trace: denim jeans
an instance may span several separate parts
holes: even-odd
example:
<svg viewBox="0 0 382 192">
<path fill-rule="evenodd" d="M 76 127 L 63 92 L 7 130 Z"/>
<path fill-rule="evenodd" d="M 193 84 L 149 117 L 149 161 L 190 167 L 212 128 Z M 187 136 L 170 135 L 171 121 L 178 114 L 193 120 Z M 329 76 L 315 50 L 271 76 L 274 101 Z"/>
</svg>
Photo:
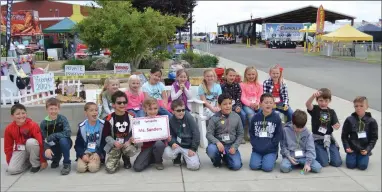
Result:
<svg viewBox="0 0 382 192">
<path fill-rule="evenodd" d="M 235 154 L 233 154 L 233 155 L 229 153 L 229 148 L 230 150 L 231 145 L 224 145 L 225 150 L 225 154 L 222 154 L 218 149 L 216 144 L 209 144 L 206 150 L 207 155 L 208 155 L 212 162 L 215 167 L 219 167 L 221 166 L 221 162 L 222 160 L 226 163 L 228 168 L 232 170 L 238 170 L 242 167 L 242 163 L 241 156 L 239 150 L 236 150 Z"/>
<path fill-rule="evenodd" d="M 276 107 L 275 110 L 284 114 L 287 118 L 287 122 L 290 122 L 292 119 L 293 111 L 290 107 L 290 105 L 286 111 L 282 110 L 284 109 L 279 109 L 279 107 L 283 107 L 284 104 L 281 102 L 277 104 L 276 103 Z"/>
<path fill-rule="evenodd" d="M 131 112 L 135 114 L 135 117 L 145 117 L 145 112 L 141 109 L 142 110 L 137 110 L 129 109 L 128 112 Z"/>
<path fill-rule="evenodd" d="M 17 53 L 16 50 L 8 50 L 8 57 L 17 57 Z"/>
<path fill-rule="evenodd" d="M 243 109 L 243 107 L 239 113 L 235 112 L 241 117 L 242 124 L 244 128 L 246 121 L 246 119 L 247 119 L 245 111 Z"/>
<path fill-rule="evenodd" d="M 246 114 L 247 117 L 249 122 L 251 122 L 252 118 L 255 114 L 259 112 L 259 110 L 256 111 L 251 108 L 247 106 L 243 106 L 243 109 Z"/>
<path fill-rule="evenodd" d="M 290 162 L 288 158 L 283 158 L 280 165 L 280 171 L 284 173 L 290 173 L 288 172 L 292 171 L 294 165 Z M 319 162 L 313 159 L 310 166 L 313 173 L 319 173 L 321 171 L 322 167 Z M 298 158 L 296 163 L 301 166 L 305 166 L 306 160 L 306 158 Z"/>
<path fill-rule="evenodd" d="M 160 107 L 158 111 L 158 115 L 167 115 L 169 118 L 173 116 L 172 115 L 169 111 L 162 107 Z"/>
<path fill-rule="evenodd" d="M 322 167 L 325 167 L 329 165 L 336 167 L 340 167 L 342 164 L 342 160 L 339 152 L 339 148 L 333 143 L 332 142 L 329 148 L 330 158 L 330 163 L 329 161 L 329 157 L 327 151 L 327 150 L 323 145 L 316 142 L 315 141 L 316 160 L 320 163 Z"/>
<path fill-rule="evenodd" d="M 60 161 L 62 156 L 63 156 L 63 163 L 65 164 L 69 164 L 71 163 L 70 156 L 70 150 L 72 146 L 73 142 L 72 142 L 71 138 L 61 138 L 55 145 L 50 147 L 54 155 L 53 154 L 52 158 L 47 158 L 45 155 L 45 150 L 43 154 L 43 155 L 46 160 L 51 160 L 54 162 L 58 162 Z"/>
<path fill-rule="evenodd" d="M 358 152 L 355 152 L 351 153 L 347 153 L 346 158 L 346 167 L 350 169 L 358 168 L 358 169 L 362 170 L 366 170 L 368 166 L 369 160 L 369 155 L 363 155 Z"/>
<path fill-rule="evenodd" d="M 255 152 L 252 152 L 250 160 L 249 167 L 253 170 L 260 170 L 260 169 L 266 172 L 269 172 L 273 170 L 277 157 L 277 153 L 270 153 L 263 155 L 260 154 Z"/>
</svg>

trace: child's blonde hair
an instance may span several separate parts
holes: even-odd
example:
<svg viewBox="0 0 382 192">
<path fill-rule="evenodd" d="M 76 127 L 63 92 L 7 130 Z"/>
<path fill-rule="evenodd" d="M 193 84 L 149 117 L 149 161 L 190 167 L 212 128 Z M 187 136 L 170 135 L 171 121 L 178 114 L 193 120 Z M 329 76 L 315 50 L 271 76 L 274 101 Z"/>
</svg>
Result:
<svg viewBox="0 0 382 192">
<path fill-rule="evenodd" d="M 102 103 L 102 97 L 103 93 L 107 90 L 107 88 L 109 85 L 110 84 L 115 81 L 118 82 L 119 85 L 119 80 L 116 78 L 112 76 L 111 76 L 109 77 L 105 80 L 103 88 L 101 92 L 100 97 L 101 105 Z"/>
<path fill-rule="evenodd" d="M 153 105 L 158 105 L 158 102 L 155 98 L 149 97 L 144 100 L 142 106 L 143 104 L 143 108 L 149 107 Z"/>
<path fill-rule="evenodd" d="M 256 74 L 255 80 L 255 83 L 258 84 L 259 83 L 258 80 L 258 73 L 257 69 L 253 66 L 250 66 L 246 68 L 244 74 L 244 82 L 248 82 L 247 76 L 245 75 L 249 72 L 247 71 L 254 70 Z"/>
<path fill-rule="evenodd" d="M 211 72 L 213 75 L 216 82 L 217 76 L 214 70 L 212 69 L 206 69 L 203 73 L 203 78 L 202 87 L 204 91 L 208 96 L 209 94 L 210 96 L 211 92 L 208 87 L 207 83 L 204 77 L 207 73 Z"/>
<path fill-rule="evenodd" d="M 279 80 L 278 80 L 280 85 L 283 84 L 283 68 L 278 64 L 276 64 L 276 65 L 270 68 L 269 73 L 270 74 L 272 73 L 270 72 L 274 69 L 278 69 L 280 71 L 280 75 Z"/>
<path fill-rule="evenodd" d="M 128 84 L 127 91 L 131 93 L 131 88 L 130 88 L 132 81 L 137 80 L 141 83 L 140 79 L 138 75 L 131 75 L 128 80 Z M 139 93 L 141 90 L 141 86 L 142 86 L 141 84 L 138 90 Z"/>
</svg>

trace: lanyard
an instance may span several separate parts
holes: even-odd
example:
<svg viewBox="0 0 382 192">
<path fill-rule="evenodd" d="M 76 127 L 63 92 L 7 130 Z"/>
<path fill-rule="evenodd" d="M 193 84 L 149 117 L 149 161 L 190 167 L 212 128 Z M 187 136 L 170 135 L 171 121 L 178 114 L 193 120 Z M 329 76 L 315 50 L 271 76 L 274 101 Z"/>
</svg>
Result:
<svg viewBox="0 0 382 192">
<path fill-rule="evenodd" d="M 263 126 L 261 130 L 264 131 L 266 131 L 266 121 L 265 120 L 266 116 L 264 115 L 262 126 L 263 124 Z"/>
<path fill-rule="evenodd" d="M 224 115 L 222 115 L 221 122 L 224 122 L 224 130 L 226 130 L 226 134 L 227 132 L 229 135 L 230 131 L 229 120 L 229 114 L 227 118 L 226 118 L 226 122 L 223 121 L 225 121 L 224 119 Z"/>
<path fill-rule="evenodd" d="M 89 122 L 86 123 L 86 132 L 87 132 L 86 134 L 88 138 L 88 142 L 90 139 L 90 142 L 95 142 L 97 139 L 97 135 L 96 137 L 95 131 L 99 123 L 99 121 L 97 120 L 95 125 L 94 126 L 90 126 Z M 91 127 L 92 129 L 92 130 L 90 129 Z"/>
<path fill-rule="evenodd" d="M 364 132 L 365 127 L 365 123 L 360 119 L 359 121 L 358 132 Z"/>
<path fill-rule="evenodd" d="M 46 126 L 47 132 L 47 136 L 46 137 L 50 136 L 49 135 L 49 121 L 47 121 L 47 128 Z M 56 126 L 55 128 L 56 125 L 56 120 L 54 121 L 54 125 L 53 132 L 51 133 L 52 135 L 55 131 Z"/>
<path fill-rule="evenodd" d="M 180 139 L 181 137 L 183 126 L 184 124 L 185 126 L 185 124 L 182 120 L 182 124 L 181 122 L 179 129 L 178 127 L 178 131 L 177 135 Z"/>
<path fill-rule="evenodd" d="M 300 149 L 300 144 L 299 146 L 300 141 L 300 137 L 301 135 L 299 132 L 297 135 L 296 131 L 294 132 L 296 137 L 297 143 L 297 148 Z"/>
</svg>

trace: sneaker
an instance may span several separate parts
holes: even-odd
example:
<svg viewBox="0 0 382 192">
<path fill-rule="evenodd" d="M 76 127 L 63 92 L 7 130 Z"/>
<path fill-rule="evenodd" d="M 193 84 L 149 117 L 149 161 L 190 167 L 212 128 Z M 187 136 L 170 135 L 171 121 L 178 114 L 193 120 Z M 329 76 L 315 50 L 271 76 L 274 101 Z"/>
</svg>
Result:
<svg viewBox="0 0 382 192">
<path fill-rule="evenodd" d="M 68 175 L 70 173 L 71 169 L 71 164 L 64 164 L 62 169 L 61 170 L 61 175 Z"/>
<path fill-rule="evenodd" d="M 219 168 L 223 165 L 220 163 L 213 163 L 213 165 L 215 168 Z"/>
<path fill-rule="evenodd" d="M 163 163 L 156 163 L 155 166 L 157 170 L 163 170 L 164 168 Z"/>
<path fill-rule="evenodd" d="M 40 170 L 40 166 L 36 167 L 32 167 L 30 171 L 30 172 L 35 173 L 39 171 Z"/>
<path fill-rule="evenodd" d="M 58 167 L 59 167 L 59 162 L 57 162 L 53 161 L 51 164 L 51 168 L 54 169 Z"/>
<path fill-rule="evenodd" d="M 173 161 L 174 166 L 180 166 L 181 164 L 181 154 L 178 154 L 178 155 Z"/>
<path fill-rule="evenodd" d="M 124 168 L 126 169 L 130 169 L 132 166 L 130 161 L 130 157 L 128 157 L 122 156 L 122 159 L 124 163 Z"/>
</svg>

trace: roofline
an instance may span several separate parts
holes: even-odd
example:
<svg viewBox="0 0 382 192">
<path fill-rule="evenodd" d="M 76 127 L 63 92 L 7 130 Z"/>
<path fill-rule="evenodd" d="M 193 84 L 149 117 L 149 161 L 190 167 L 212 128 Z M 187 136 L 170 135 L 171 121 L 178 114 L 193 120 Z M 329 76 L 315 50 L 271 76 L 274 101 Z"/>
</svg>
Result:
<svg viewBox="0 0 382 192">
<path fill-rule="evenodd" d="M 64 19 L 67 17 L 39 17 L 39 21 L 59 21 Z"/>
<path fill-rule="evenodd" d="M 253 21 L 251 22 L 256 21 L 260 21 L 264 18 L 259 17 L 257 18 L 255 18 L 251 20 L 252 19 L 245 20 L 234 22 L 229 23 L 221 25 L 218 25 L 218 27 L 229 25 L 243 23 L 249 22 Z"/>
</svg>

